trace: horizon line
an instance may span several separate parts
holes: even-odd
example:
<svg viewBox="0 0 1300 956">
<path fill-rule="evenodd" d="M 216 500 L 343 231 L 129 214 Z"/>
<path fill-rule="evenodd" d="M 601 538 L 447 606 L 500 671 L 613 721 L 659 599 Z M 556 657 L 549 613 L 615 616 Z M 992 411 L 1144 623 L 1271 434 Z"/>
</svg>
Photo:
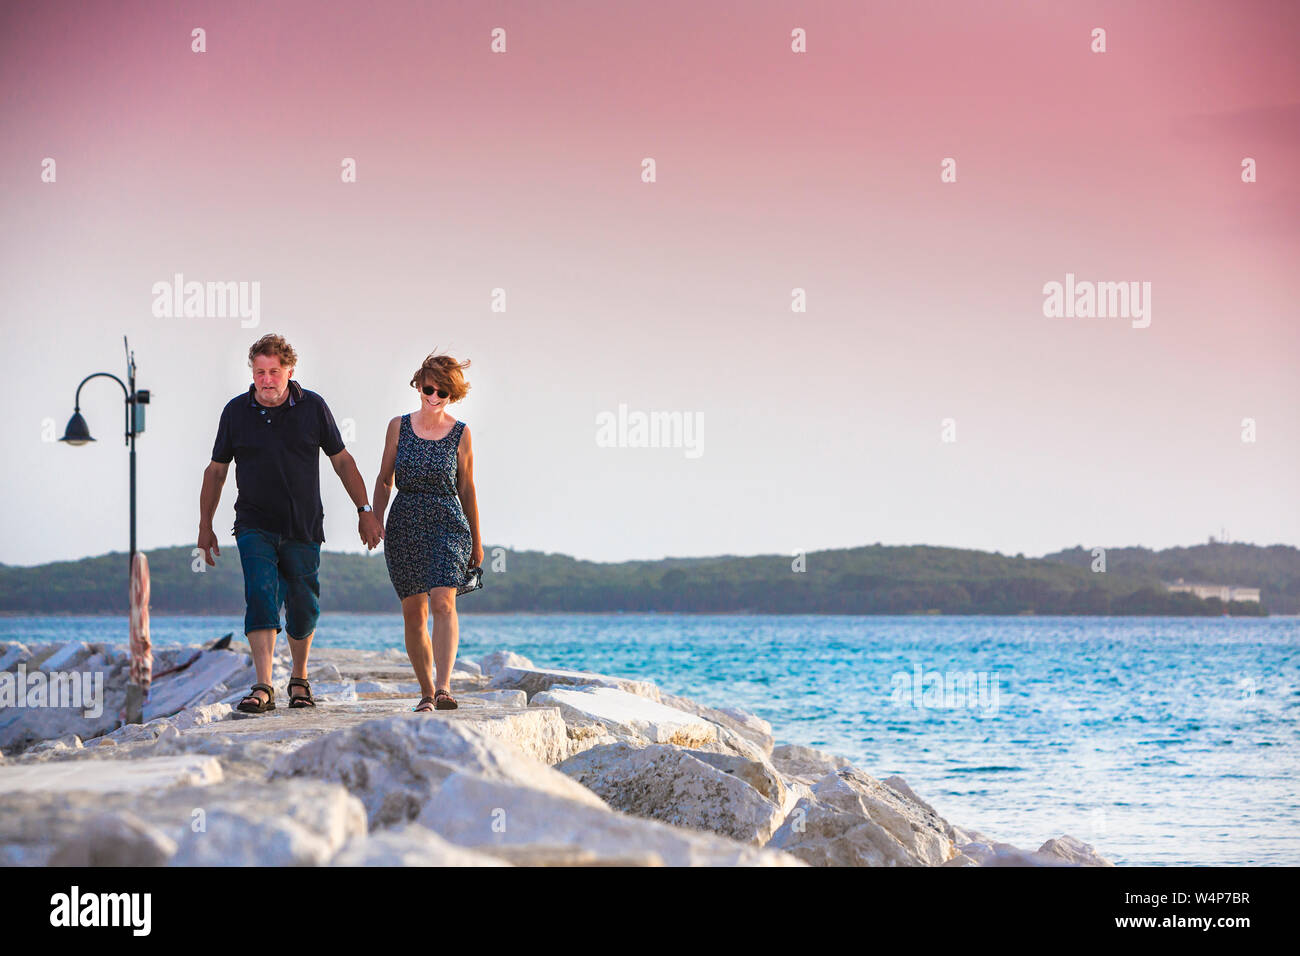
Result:
<svg viewBox="0 0 1300 956">
<path fill-rule="evenodd" d="M 615 565 L 633 563 L 650 563 L 662 561 L 776 558 L 869 548 L 933 548 L 1031 560 L 1042 560 L 1049 555 L 1077 549 L 1087 552 L 1093 550 L 1081 544 L 1061 548 L 1039 555 L 1028 555 L 1023 552 L 1009 553 L 986 549 L 922 543 L 893 544 L 878 542 L 842 547 L 829 547 L 789 553 L 721 554 L 696 556 L 686 555 L 667 555 L 655 558 L 631 558 L 607 561 L 579 557 L 560 551 L 548 551 L 530 548 L 517 549 L 501 545 L 490 546 L 503 548 L 509 553 L 567 557 L 577 561 L 594 564 Z M 1239 545 L 1263 549 L 1279 547 L 1300 550 L 1297 545 L 1280 542 L 1269 544 L 1257 544 L 1253 542 L 1207 540 L 1188 545 L 1173 545 L 1162 548 L 1152 548 L 1142 545 L 1095 545 L 1106 550 L 1144 550 L 1156 553 L 1173 550 L 1218 545 Z M 56 559 L 35 564 L 10 564 L 0 561 L 0 568 L 29 569 L 128 554 L 128 550 L 112 551 L 72 558 Z M 328 550 L 322 547 L 321 554 L 328 554 L 369 558 L 380 554 L 380 548 L 369 551 Z M 196 545 L 176 544 L 159 546 L 151 549 L 137 548 L 143 553 L 189 547 L 193 549 Z M 484 544 L 485 560 L 490 547 Z"/>
</svg>

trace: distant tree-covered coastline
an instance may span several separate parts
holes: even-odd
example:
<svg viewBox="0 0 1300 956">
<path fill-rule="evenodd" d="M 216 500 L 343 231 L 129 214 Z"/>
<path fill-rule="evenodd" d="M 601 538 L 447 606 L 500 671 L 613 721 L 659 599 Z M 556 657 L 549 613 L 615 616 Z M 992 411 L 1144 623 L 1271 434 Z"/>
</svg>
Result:
<svg viewBox="0 0 1300 956">
<path fill-rule="evenodd" d="M 1080 547 L 1037 558 L 941 547 L 876 545 L 807 553 L 800 572 L 793 557 L 775 556 L 684 558 L 609 563 L 585 561 L 559 554 L 486 547 L 483 588 L 459 599 L 462 612 L 647 612 L 748 613 L 1137 615 L 1254 615 L 1300 612 L 1300 552 L 1295 547 L 1213 543 L 1155 551 L 1139 548 L 1107 548 L 1105 572 L 1093 571 L 1093 553 Z M 126 613 L 127 560 L 122 552 L 30 567 L 0 566 L 0 614 Z M 153 613 L 242 614 L 243 594 L 238 552 L 232 546 L 224 551 L 215 567 L 199 571 L 190 545 L 149 551 Z M 323 611 L 396 612 L 399 608 L 382 555 L 323 552 L 320 567 Z M 1261 588 L 1261 603 L 1208 600 L 1166 590 L 1164 582 L 1178 580 Z"/>
</svg>

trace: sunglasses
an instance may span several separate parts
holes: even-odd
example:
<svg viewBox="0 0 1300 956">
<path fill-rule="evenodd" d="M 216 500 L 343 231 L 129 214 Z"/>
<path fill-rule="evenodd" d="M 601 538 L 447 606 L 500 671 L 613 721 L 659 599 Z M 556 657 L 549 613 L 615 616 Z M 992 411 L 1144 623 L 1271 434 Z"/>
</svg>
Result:
<svg viewBox="0 0 1300 956">
<path fill-rule="evenodd" d="M 449 394 L 448 391 L 440 389 L 435 389 L 435 387 L 430 385 L 422 386 L 421 391 L 426 395 L 433 395 L 436 391 L 439 398 L 447 398 Z"/>
</svg>

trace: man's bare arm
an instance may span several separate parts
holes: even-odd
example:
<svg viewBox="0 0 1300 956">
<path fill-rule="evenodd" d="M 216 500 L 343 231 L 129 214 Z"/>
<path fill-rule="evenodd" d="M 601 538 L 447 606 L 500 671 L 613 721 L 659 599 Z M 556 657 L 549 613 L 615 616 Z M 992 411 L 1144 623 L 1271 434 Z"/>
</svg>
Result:
<svg viewBox="0 0 1300 956">
<path fill-rule="evenodd" d="M 330 458 L 331 464 L 353 502 L 358 508 L 368 503 L 365 483 L 351 454 L 345 449 Z M 359 515 L 359 536 L 369 549 L 376 547 L 383 536 L 383 528 L 373 510 Z"/>
<path fill-rule="evenodd" d="M 200 515 L 198 539 L 198 547 L 203 551 L 207 565 L 216 566 L 212 554 L 221 555 L 217 539 L 212 527 L 212 523 L 229 467 L 229 463 L 211 461 L 204 470 L 200 499 Z"/>
</svg>

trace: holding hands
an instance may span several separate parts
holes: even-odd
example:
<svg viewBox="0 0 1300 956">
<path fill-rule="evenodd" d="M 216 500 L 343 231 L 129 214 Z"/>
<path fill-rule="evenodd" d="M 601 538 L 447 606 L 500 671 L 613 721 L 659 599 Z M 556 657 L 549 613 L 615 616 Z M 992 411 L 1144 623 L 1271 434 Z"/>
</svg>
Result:
<svg viewBox="0 0 1300 956">
<path fill-rule="evenodd" d="M 371 550 L 378 546 L 384 535 L 383 524 L 373 511 L 368 511 L 361 514 L 359 520 L 359 534 L 362 542 Z"/>
</svg>

